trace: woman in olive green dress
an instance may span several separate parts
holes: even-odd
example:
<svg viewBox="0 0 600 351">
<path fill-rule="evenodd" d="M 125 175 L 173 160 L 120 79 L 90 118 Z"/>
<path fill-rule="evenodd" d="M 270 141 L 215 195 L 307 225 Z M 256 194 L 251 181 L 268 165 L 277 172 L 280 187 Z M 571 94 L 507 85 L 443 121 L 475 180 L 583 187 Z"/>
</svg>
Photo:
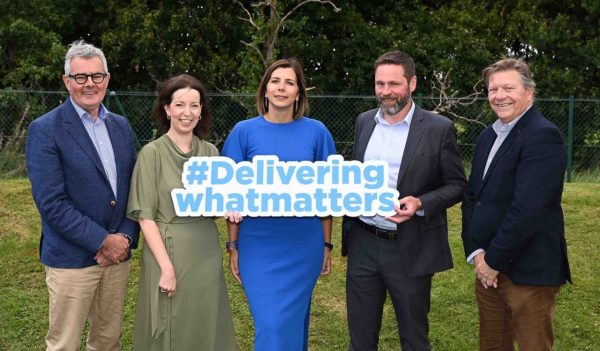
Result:
<svg viewBox="0 0 600 351">
<path fill-rule="evenodd" d="M 223 274 L 221 252 L 217 229 L 212 218 L 196 217 L 177 217 L 171 197 L 171 189 L 183 187 L 181 176 L 184 163 L 192 156 L 218 156 L 218 151 L 215 146 L 203 140 L 208 134 L 212 119 L 208 112 L 205 91 L 198 80 L 188 75 L 180 75 L 167 80 L 161 88 L 154 114 L 159 124 L 167 129 L 167 133 L 144 147 L 139 154 L 132 179 L 128 205 L 128 217 L 139 221 L 145 238 L 142 256 L 142 269 L 139 286 L 134 331 L 134 350 L 152 351 L 157 350 L 183 350 L 223 351 L 236 350 L 231 309 Z"/>
</svg>

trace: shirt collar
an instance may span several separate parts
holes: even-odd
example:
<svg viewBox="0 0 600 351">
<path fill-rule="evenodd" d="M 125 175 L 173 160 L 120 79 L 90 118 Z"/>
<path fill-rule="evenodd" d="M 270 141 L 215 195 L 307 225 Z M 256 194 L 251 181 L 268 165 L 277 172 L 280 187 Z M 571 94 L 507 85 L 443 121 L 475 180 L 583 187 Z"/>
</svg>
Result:
<svg viewBox="0 0 600 351">
<path fill-rule="evenodd" d="M 408 126 L 410 126 L 414 113 L 415 109 L 415 105 L 414 100 L 413 102 L 411 98 L 411 107 L 408 113 L 405 118 L 401 121 L 393 124 L 391 125 L 399 125 L 405 122 L 406 122 Z M 380 108 L 377 112 L 374 117 L 374 119 L 377 124 L 381 124 L 390 125 L 389 122 L 384 119 L 382 109 Z"/>
<path fill-rule="evenodd" d="M 72 98 L 70 97 L 71 102 L 75 109 L 79 117 L 82 119 L 86 117 L 91 119 L 91 115 L 86 111 L 74 102 Z M 106 119 L 108 112 L 106 108 L 105 108 L 103 104 L 102 103 L 99 107 L 99 116 L 100 120 L 104 121 Z"/>
<path fill-rule="evenodd" d="M 493 130 L 498 134 L 502 132 L 510 132 L 512 129 L 518 122 L 523 116 L 533 105 L 531 105 L 525 109 L 525 111 L 518 116 L 512 121 L 506 124 L 502 123 L 501 119 L 497 119 L 492 125 Z"/>
</svg>

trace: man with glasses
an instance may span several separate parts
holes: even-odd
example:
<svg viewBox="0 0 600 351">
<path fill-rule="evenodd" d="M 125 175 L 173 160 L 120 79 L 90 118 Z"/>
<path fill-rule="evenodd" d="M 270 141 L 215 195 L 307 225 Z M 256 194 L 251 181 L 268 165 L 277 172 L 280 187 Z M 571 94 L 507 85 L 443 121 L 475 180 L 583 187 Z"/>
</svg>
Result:
<svg viewBox="0 0 600 351">
<path fill-rule="evenodd" d="M 32 122 L 29 127 L 26 151 L 27 168 L 32 187 L 32 193 L 41 217 L 42 225 L 40 248 L 41 261 L 45 265 L 46 281 L 49 293 L 49 328 L 46 338 L 47 350 L 78 350 L 86 318 L 90 321 L 87 350 L 118 350 L 124 300 L 127 289 L 130 249 L 138 246 L 139 226 L 125 216 L 131 174 L 135 163 L 135 147 L 127 121 L 121 116 L 109 112 L 102 104 L 110 77 L 105 57 L 101 50 L 80 40 L 71 44 L 65 58 L 65 72 L 63 80 L 70 96 L 63 104 Z"/>
</svg>

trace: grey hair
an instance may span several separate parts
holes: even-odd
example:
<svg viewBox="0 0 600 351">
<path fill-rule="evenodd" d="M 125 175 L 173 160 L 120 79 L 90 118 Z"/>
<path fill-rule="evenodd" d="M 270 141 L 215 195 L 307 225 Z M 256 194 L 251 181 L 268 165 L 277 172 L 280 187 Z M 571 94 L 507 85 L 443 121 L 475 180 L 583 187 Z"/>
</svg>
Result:
<svg viewBox="0 0 600 351">
<path fill-rule="evenodd" d="M 490 76 L 494 73 L 503 71 L 514 70 L 518 73 L 520 78 L 523 85 L 526 89 L 531 89 L 535 94 L 536 88 L 536 84 L 533 78 L 532 73 L 528 65 L 523 58 L 504 58 L 489 66 L 482 71 L 482 78 L 484 81 L 487 88 L 489 85 Z"/>
<path fill-rule="evenodd" d="M 90 59 L 94 57 L 100 58 L 103 64 L 105 73 L 108 73 L 108 67 L 106 59 L 104 54 L 102 50 L 92 45 L 87 43 L 83 40 L 73 41 L 69 46 L 70 47 L 66 54 L 64 67 L 65 75 L 69 75 L 70 73 L 71 60 L 76 57 L 79 57 L 85 59 Z"/>
</svg>

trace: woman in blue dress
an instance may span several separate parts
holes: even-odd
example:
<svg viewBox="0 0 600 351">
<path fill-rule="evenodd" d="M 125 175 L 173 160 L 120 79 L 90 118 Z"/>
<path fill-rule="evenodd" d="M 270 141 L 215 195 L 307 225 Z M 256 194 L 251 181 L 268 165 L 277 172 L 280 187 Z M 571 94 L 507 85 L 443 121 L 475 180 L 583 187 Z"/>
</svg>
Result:
<svg viewBox="0 0 600 351">
<path fill-rule="evenodd" d="M 228 221 L 229 241 L 228 246 L 231 273 L 243 286 L 254 322 L 255 330 L 254 351 L 308 350 L 308 337 L 311 296 L 319 275 L 326 275 L 330 272 L 331 228 L 331 217 L 249 217 L 238 223 L 230 216 Z M 335 152 L 335 146 L 331 135 L 322 122 L 302 116 L 308 107 L 305 83 L 301 65 L 295 58 L 275 61 L 264 73 L 256 97 L 259 116 L 237 123 L 225 141 L 222 154 L 237 162 L 250 161 L 257 155 L 277 155 L 280 161 L 322 161 Z"/>
</svg>

